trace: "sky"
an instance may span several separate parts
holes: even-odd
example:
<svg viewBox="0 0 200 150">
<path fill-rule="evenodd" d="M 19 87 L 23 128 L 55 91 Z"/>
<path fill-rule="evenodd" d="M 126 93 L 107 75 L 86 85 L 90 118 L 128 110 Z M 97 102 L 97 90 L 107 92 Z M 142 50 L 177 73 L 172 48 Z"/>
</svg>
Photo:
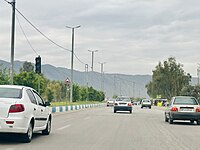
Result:
<svg viewBox="0 0 200 150">
<path fill-rule="evenodd" d="M 91 54 L 88 50 L 99 50 L 94 55 L 94 71 L 100 72 L 101 68 L 99 63 L 104 63 L 104 73 L 114 73 L 134 75 L 151 75 L 159 61 L 163 62 L 170 57 L 175 57 L 178 63 L 183 64 L 183 68 L 186 73 L 190 73 L 193 76 L 197 76 L 197 66 L 200 62 L 200 0 L 106 0 L 58 0 L 60 1 L 40 0 L 16 0 L 16 8 L 35 26 L 44 34 L 54 42 L 69 50 L 65 50 L 53 44 L 45 38 L 38 32 L 16 11 L 15 53 L 14 58 L 16 60 L 34 62 L 36 57 L 40 55 L 42 59 L 42 64 L 50 64 L 59 67 L 71 68 L 71 49 L 72 45 L 71 41 L 72 37 L 71 29 L 65 27 L 68 26 L 74 27 L 80 24 L 80 28 L 75 29 L 75 46 L 74 51 L 78 59 L 74 57 L 74 69 L 80 71 L 85 71 L 85 64 L 89 64 L 90 68 L 92 59 Z M 10 5 L 3 0 L 0 0 L 0 59 L 10 62 L 11 52 L 10 48 L 11 30 L 11 14 L 12 10 Z"/>
</svg>

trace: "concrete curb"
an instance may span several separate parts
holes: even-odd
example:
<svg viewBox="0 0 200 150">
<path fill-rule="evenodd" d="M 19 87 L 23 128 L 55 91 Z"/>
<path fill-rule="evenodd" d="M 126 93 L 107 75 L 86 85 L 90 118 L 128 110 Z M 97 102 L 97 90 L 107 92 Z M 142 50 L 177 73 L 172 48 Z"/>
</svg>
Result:
<svg viewBox="0 0 200 150">
<path fill-rule="evenodd" d="M 80 105 L 66 106 L 62 106 L 50 107 L 52 113 L 61 112 L 73 111 L 83 109 L 95 107 L 98 107 L 102 105 L 103 104 L 83 104 L 85 105 Z"/>
</svg>

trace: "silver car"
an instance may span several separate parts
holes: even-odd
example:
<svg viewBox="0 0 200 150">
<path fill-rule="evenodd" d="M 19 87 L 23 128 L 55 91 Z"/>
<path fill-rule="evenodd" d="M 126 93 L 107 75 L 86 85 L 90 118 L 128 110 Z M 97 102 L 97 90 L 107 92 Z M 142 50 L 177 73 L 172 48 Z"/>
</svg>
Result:
<svg viewBox="0 0 200 150">
<path fill-rule="evenodd" d="M 165 122 L 168 122 L 168 120 L 170 124 L 173 124 L 173 121 L 176 120 L 188 120 L 192 123 L 194 123 L 195 120 L 199 126 L 200 122 L 200 107 L 198 101 L 197 102 L 196 98 L 187 96 L 175 96 L 177 97 L 173 97 L 166 111 L 165 112 Z"/>
</svg>

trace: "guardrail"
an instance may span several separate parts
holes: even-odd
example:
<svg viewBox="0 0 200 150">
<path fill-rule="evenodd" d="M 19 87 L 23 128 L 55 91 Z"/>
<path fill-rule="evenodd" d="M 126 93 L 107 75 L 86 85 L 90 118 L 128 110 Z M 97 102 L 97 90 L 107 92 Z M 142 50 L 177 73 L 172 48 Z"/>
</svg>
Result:
<svg viewBox="0 0 200 150">
<path fill-rule="evenodd" d="M 89 108 L 101 106 L 103 104 L 82 104 L 84 105 L 79 105 L 65 106 L 57 106 L 51 107 L 51 109 L 52 113 L 61 112 L 73 111 L 76 110 Z"/>
</svg>

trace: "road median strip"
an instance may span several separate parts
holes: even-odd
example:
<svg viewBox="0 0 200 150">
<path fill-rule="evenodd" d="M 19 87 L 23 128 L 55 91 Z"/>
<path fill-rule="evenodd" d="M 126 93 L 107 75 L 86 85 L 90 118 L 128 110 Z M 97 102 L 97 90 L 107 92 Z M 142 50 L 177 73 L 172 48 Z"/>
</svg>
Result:
<svg viewBox="0 0 200 150">
<path fill-rule="evenodd" d="M 89 108 L 102 106 L 102 104 L 81 104 L 83 105 L 78 105 L 64 106 L 56 106 L 50 107 L 52 112 L 52 113 L 61 112 L 73 111 L 83 109 Z"/>
</svg>

